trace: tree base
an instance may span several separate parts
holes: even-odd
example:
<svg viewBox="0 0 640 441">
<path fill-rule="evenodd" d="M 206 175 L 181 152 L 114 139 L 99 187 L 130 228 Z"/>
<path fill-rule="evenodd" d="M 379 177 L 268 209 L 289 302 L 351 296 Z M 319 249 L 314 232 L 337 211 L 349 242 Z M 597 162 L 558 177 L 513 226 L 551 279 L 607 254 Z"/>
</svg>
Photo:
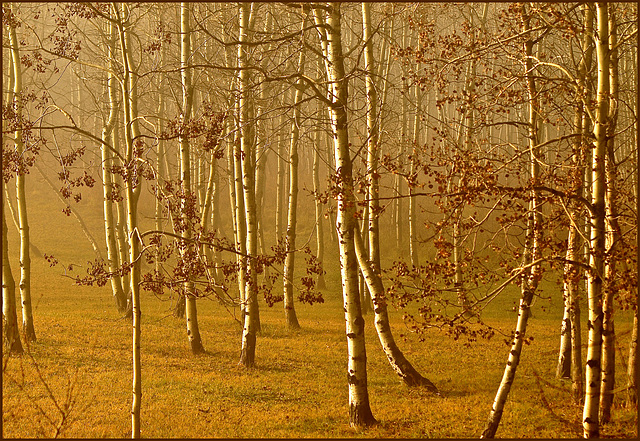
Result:
<svg viewBox="0 0 640 441">
<path fill-rule="evenodd" d="M 368 402 L 363 404 L 357 405 L 350 405 L 349 413 L 350 419 L 350 426 L 358 428 L 363 427 L 369 427 L 379 423 L 374 417 Z"/>
</svg>

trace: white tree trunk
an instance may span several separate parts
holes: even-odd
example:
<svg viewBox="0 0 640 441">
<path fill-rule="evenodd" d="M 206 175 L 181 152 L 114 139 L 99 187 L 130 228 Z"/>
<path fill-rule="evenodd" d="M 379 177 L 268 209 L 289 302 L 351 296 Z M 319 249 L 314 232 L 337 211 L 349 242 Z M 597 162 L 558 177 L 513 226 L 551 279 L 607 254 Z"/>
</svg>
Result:
<svg viewBox="0 0 640 441">
<path fill-rule="evenodd" d="M 494 400 L 486 427 L 480 438 L 494 438 L 500 422 L 508 395 L 515 379 L 517 367 L 521 357 L 523 344 L 526 337 L 527 326 L 532 301 L 539 280 L 541 276 L 539 263 L 541 235 L 541 216 L 540 199 L 537 191 L 533 189 L 531 193 L 525 243 L 525 248 L 523 254 L 523 266 L 529 266 L 523 275 L 517 323 L 502 379 Z M 531 181 L 536 185 L 540 178 L 539 149 L 538 145 L 539 123 L 539 98 L 537 93 L 532 59 L 533 39 L 528 39 L 524 44 L 525 69 L 527 81 L 529 112 L 528 131 L 530 158 Z M 524 33 L 530 30 L 530 16 L 525 5 L 521 5 L 521 12 Z"/>
<path fill-rule="evenodd" d="M 30 240 L 25 187 L 26 177 L 24 172 L 17 172 L 16 177 L 16 190 L 20 245 L 19 259 L 20 265 L 20 278 L 19 287 L 21 299 L 23 328 L 25 338 L 29 341 L 36 341 L 36 337 L 33 319 L 31 296 L 31 275 Z M 9 42 L 11 47 L 13 86 L 12 96 L 16 106 L 15 111 L 19 116 L 22 112 L 22 76 L 19 44 L 15 28 L 9 25 Z M 22 129 L 18 128 L 14 133 L 14 140 L 16 152 L 20 157 L 24 154 L 25 149 L 22 137 Z M 17 4 L 11 4 L 12 12 L 17 15 Z"/>
<path fill-rule="evenodd" d="M 300 127 L 301 123 L 300 114 L 300 107 L 303 94 L 303 84 L 302 80 L 297 80 L 293 106 L 293 119 L 291 129 L 291 133 L 289 155 L 289 198 L 286 237 L 287 253 L 285 257 L 283 278 L 284 284 L 284 307 L 287 324 L 290 329 L 299 329 L 300 327 L 294 306 L 293 283 L 295 264 L 295 258 L 298 188 L 298 164 L 299 160 L 298 149 Z M 298 74 L 304 75 L 305 52 L 301 51 L 299 55 L 298 64 Z M 302 33 L 307 20 L 302 19 Z"/>
<path fill-rule="evenodd" d="M 114 188 L 111 170 L 113 163 L 113 153 L 110 149 L 116 146 L 112 143 L 114 126 L 117 122 L 118 102 L 117 98 L 118 86 L 115 75 L 111 72 L 115 70 L 115 43 L 116 35 L 113 23 L 109 22 L 108 27 L 110 58 L 109 62 L 111 71 L 107 73 L 107 92 L 109 108 L 109 114 L 101 133 L 103 144 L 101 144 L 103 189 L 103 206 L 105 230 L 105 239 L 107 251 L 107 263 L 109 272 L 113 274 L 111 278 L 112 292 L 119 312 L 125 313 L 127 309 L 127 296 L 122 284 L 122 278 L 116 270 L 121 264 L 118 253 L 114 220 L 112 192 Z"/>
<path fill-rule="evenodd" d="M 140 302 L 141 254 L 142 244 L 138 228 L 137 209 L 137 202 L 141 187 L 140 182 L 129 174 L 124 181 L 125 187 L 126 220 L 129 233 L 129 255 L 131 267 L 130 276 L 131 303 L 133 318 L 132 327 L 133 333 L 132 342 L 133 364 L 132 411 L 132 438 L 140 438 L 140 413 L 142 393 L 141 388 L 141 356 L 140 352 L 141 336 L 141 315 Z M 126 4 L 114 5 L 121 50 L 124 78 L 122 90 L 123 94 L 123 108 L 126 150 L 125 157 L 125 164 L 132 165 L 137 161 L 134 144 L 139 135 L 137 123 L 135 123 L 137 116 L 136 96 L 137 90 L 132 57 L 130 49 L 129 22 L 129 9 Z"/>
<path fill-rule="evenodd" d="M 245 308 L 241 355 L 239 364 L 246 367 L 253 367 L 255 363 L 256 337 L 258 330 L 257 270 L 255 258 L 258 250 L 257 214 L 255 202 L 255 145 L 251 131 L 249 117 L 250 113 L 249 80 L 247 48 L 243 43 L 248 42 L 249 27 L 252 4 L 246 3 L 240 3 L 240 22 L 238 51 L 239 83 L 239 120 L 242 182 L 244 193 L 244 202 L 246 221 L 246 234 L 247 270 L 245 289 Z"/>
<path fill-rule="evenodd" d="M 608 43 L 609 33 L 607 4 L 599 2 L 596 5 L 597 30 L 596 37 L 596 46 L 598 81 L 596 119 L 594 126 L 595 146 L 592 157 L 591 201 L 592 205 L 590 224 L 590 270 L 588 276 L 588 303 L 589 307 L 587 359 L 585 371 L 586 379 L 585 401 L 583 411 L 584 438 L 599 437 L 599 407 L 601 383 L 602 329 L 603 314 L 602 305 L 602 288 L 604 273 L 605 231 L 605 179 L 606 127 L 608 122 L 610 85 L 609 78 L 609 47 Z"/>
<path fill-rule="evenodd" d="M 191 36 L 189 3 L 183 1 L 180 6 L 181 28 L 181 72 L 183 96 L 183 124 L 188 124 L 191 118 L 194 92 L 191 82 L 191 71 L 189 67 L 191 54 Z M 185 307 L 188 340 L 193 354 L 199 354 L 205 351 L 203 347 L 199 330 L 197 315 L 197 309 L 194 280 L 187 273 L 184 285 L 186 308 Z M 195 197 L 192 191 L 191 176 L 190 141 L 183 131 L 179 138 L 180 146 L 180 169 L 183 198 L 182 205 L 182 215 L 186 216 L 190 211 L 188 198 Z M 182 255 L 183 259 L 189 259 L 195 252 L 192 240 L 192 219 L 186 219 L 185 228 L 181 234 L 184 240 Z"/>
<path fill-rule="evenodd" d="M 358 291 L 358 276 L 357 259 L 355 254 L 354 237 L 357 232 L 355 221 L 355 197 L 353 187 L 352 168 L 348 136 L 348 122 L 346 109 L 348 92 L 348 80 L 345 76 L 341 38 L 340 3 L 330 3 L 325 29 L 326 35 L 326 60 L 327 74 L 330 85 L 329 97 L 332 102 L 330 106 L 331 124 L 334 140 L 337 179 L 339 190 L 337 197 L 338 209 L 337 226 L 339 238 L 340 258 L 348 353 L 349 420 L 352 426 L 365 426 L 377 423 L 370 409 L 367 384 L 366 354 L 364 328 L 365 324 L 361 311 L 360 297 Z M 316 15 L 316 23 L 322 20 Z"/>
<path fill-rule="evenodd" d="M 8 253 L 7 226 L 4 208 L 4 198 L 6 196 L 2 190 L 3 205 L 2 203 L 2 287 L 3 295 L 2 299 L 3 305 L 3 321 L 4 327 L 3 332 L 5 353 L 23 353 L 23 348 L 21 343 L 17 317 L 15 290 L 16 287 L 12 272 Z"/>
</svg>

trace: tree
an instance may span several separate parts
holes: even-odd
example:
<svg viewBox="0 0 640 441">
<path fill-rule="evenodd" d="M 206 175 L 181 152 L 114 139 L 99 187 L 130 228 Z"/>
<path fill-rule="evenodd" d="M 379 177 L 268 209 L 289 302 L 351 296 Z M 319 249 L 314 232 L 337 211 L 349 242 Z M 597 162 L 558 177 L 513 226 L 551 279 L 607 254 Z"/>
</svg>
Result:
<svg viewBox="0 0 640 441">
<path fill-rule="evenodd" d="M 608 4 L 599 2 L 596 5 L 596 14 L 597 30 L 595 34 L 595 44 L 597 64 L 597 97 L 596 118 L 594 125 L 595 146 L 593 151 L 591 168 L 592 172 L 591 186 L 590 235 L 590 268 L 588 274 L 588 304 L 589 310 L 587 327 L 588 335 L 587 360 L 585 370 L 585 400 L 583 414 L 584 438 L 599 437 L 599 407 L 601 386 L 602 340 L 602 323 L 603 319 L 602 300 L 602 287 L 604 275 L 605 231 L 605 198 L 606 184 L 605 177 L 606 135 L 609 113 L 610 78 L 609 73 L 609 29 Z"/>
<path fill-rule="evenodd" d="M 33 318 L 31 295 L 31 274 L 30 239 L 25 187 L 26 179 L 26 170 L 19 170 L 16 174 L 16 185 L 17 207 L 19 225 L 20 247 L 19 257 L 20 265 L 20 277 L 19 286 L 22 310 L 23 331 L 27 341 L 36 341 L 36 337 Z M 17 23 L 8 22 L 9 41 L 11 46 L 12 72 L 11 70 L 13 89 L 11 94 L 13 107 L 18 120 L 14 134 L 14 143 L 17 156 L 22 157 L 25 153 L 25 147 L 23 137 L 22 116 L 23 100 L 21 59 L 20 54 L 19 43 L 16 32 Z M 17 5 L 11 4 L 11 12 L 15 17 Z"/>
<path fill-rule="evenodd" d="M 180 145 L 180 173 L 182 192 L 182 207 L 181 211 L 182 221 L 181 233 L 183 241 L 180 245 L 182 252 L 182 262 L 185 266 L 184 271 L 184 295 L 186 307 L 187 334 L 192 353 L 197 354 L 204 352 L 199 329 L 197 317 L 196 295 L 194 283 L 189 264 L 195 259 L 196 251 L 192 242 L 193 217 L 196 203 L 195 196 L 192 190 L 191 179 L 190 144 L 188 136 L 188 128 L 192 114 L 194 90 L 191 83 L 191 70 L 189 66 L 192 54 L 191 47 L 190 6 L 188 2 L 182 2 L 180 6 L 181 28 L 181 43 L 180 47 L 182 87 L 183 92 L 182 119 L 184 126 L 179 139 Z"/>
<path fill-rule="evenodd" d="M 111 21 L 107 21 L 108 48 L 110 53 L 109 61 L 110 65 L 107 75 L 108 116 L 102 131 L 102 143 L 101 148 L 102 156 L 103 204 L 108 270 L 114 274 L 121 263 L 116 236 L 116 229 L 113 210 L 114 202 L 120 204 L 115 195 L 114 175 L 111 171 L 114 164 L 112 148 L 117 145 L 117 140 L 114 134 L 114 128 L 118 120 L 119 102 L 117 97 L 118 89 L 117 79 L 115 75 L 116 67 L 115 62 L 116 56 L 115 49 L 116 39 L 115 26 Z M 127 312 L 127 298 L 122 276 L 115 273 L 111 280 L 112 290 L 118 310 L 122 313 Z"/>
<path fill-rule="evenodd" d="M 2 207 L 2 275 L 3 307 L 3 329 L 4 349 L 6 353 L 15 353 L 19 354 L 23 352 L 17 318 L 15 291 L 15 281 L 12 274 L 8 251 L 7 226 L 3 202 Z M 5 196 L 3 190 L 3 200 Z"/>
<path fill-rule="evenodd" d="M 257 214 L 255 200 L 255 147 L 249 115 L 251 103 L 250 92 L 250 81 L 248 68 L 248 57 L 246 44 L 250 30 L 250 17 L 254 4 L 241 3 L 239 18 L 240 24 L 239 31 L 238 58 L 239 80 L 239 113 L 238 126 L 240 137 L 240 155 L 246 225 L 246 233 L 247 271 L 245 283 L 244 313 L 241 356 L 239 364 L 246 367 L 253 367 L 255 363 L 256 335 L 258 330 L 257 272 L 258 268 L 256 260 L 258 248 L 257 221 Z"/>
<path fill-rule="evenodd" d="M 540 258 L 541 254 L 541 213 L 539 192 L 534 187 L 530 201 L 528 215 L 525 248 L 523 252 L 523 258 L 522 267 L 525 271 L 522 277 L 521 288 L 521 296 L 518 311 L 518 318 L 505 370 L 488 419 L 487 426 L 480 437 L 485 438 L 493 438 L 497 430 L 508 394 L 514 381 L 517 368 L 526 336 L 527 323 L 534 294 L 541 276 Z M 524 45 L 524 56 L 525 76 L 527 85 L 529 110 L 528 130 L 530 161 L 530 169 L 531 181 L 536 185 L 540 178 L 540 149 L 538 140 L 539 132 L 539 99 L 535 82 L 532 56 L 533 52 L 534 40 L 531 36 L 527 36 Z M 522 4 L 521 9 L 522 29 L 525 34 L 531 30 L 531 15 L 526 6 Z"/>
<path fill-rule="evenodd" d="M 284 308 L 288 327 L 292 329 L 299 329 L 300 327 L 296 314 L 293 299 L 293 281 L 295 262 L 295 257 L 298 193 L 298 167 L 299 157 L 298 153 L 299 135 L 301 123 L 300 112 L 300 108 L 304 90 L 303 85 L 303 81 L 300 79 L 296 81 L 293 109 L 293 119 L 291 129 L 291 133 L 289 153 L 289 198 L 286 237 L 286 244 L 287 254 L 285 259 L 283 279 L 284 281 Z M 298 75 L 304 75 L 305 59 L 305 51 L 301 50 L 299 55 L 298 62 Z M 302 33 L 306 24 L 306 19 L 302 19 Z"/>
<path fill-rule="evenodd" d="M 349 421 L 352 426 L 368 426 L 376 423 L 370 407 L 367 384 L 366 353 L 364 334 L 365 323 L 362 314 L 358 284 L 357 260 L 355 252 L 354 237 L 358 232 L 355 220 L 355 199 L 353 183 L 351 155 L 349 147 L 347 106 L 348 86 L 348 79 L 345 75 L 341 35 L 341 15 L 339 3 L 329 3 L 326 7 L 326 22 L 319 8 L 314 9 L 316 25 L 320 33 L 325 57 L 325 65 L 330 86 L 328 97 L 330 101 L 329 106 L 334 143 L 336 170 L 335 168 L 336 195 L 338 207 L 337 223 L 339 242 L 342 285 L 347 336 L 348 356 Z"/>
<path fill-rule="evenodd" d="M 140 284 L 141 276 L 141 258 L 142 242 L 138 225 L 137 204 L 141 189 L 140 175 L 141 167 L 139 142 L 140 136 L 138 125 L 137 98 L 137 73 L 133 63 L 129 29 L 131 25 L 129 7 L 125 4 L 112 6 L 117 24 L 124 76 L 122 85 L 123 101 L 123 117 L 125 141 L 124 167 L 126 171 L 124 178 L 126 213 L 126 221 L 129 234 L 130 281 L 131 301 L 133 318 L 132 325 L 133 331 L 132 342 L 133 364 L 133 392 L 131 416 L 132 420 L 132 438 L 140 438 L 140 414 L 142 393 L 141 370 L 141 356 L 140 352 L 141 336 Z"/>
</svg>

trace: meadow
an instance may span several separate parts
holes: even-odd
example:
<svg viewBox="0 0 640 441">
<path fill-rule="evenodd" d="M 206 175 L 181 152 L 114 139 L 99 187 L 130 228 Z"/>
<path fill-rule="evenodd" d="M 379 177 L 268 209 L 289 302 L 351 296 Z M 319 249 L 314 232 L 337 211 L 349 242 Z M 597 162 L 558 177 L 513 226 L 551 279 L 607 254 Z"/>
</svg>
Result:
<svg viewBox="0 0 640 441">
<path fill-rule="evenodd" d="M 501 335 L 466 346 L 433 330 L 422 343 L 403 323 L 401 312 L 390 308 L 392 328 L 402 350 L 415 367 L 441 390 L 442 397 L 405 386 L 389 366 L 376 335 L 371 312 L 365 317 L 369 391 L 373 413 L 380 423 L 362 431 L 348 426 L 345 328 L 336 255 L 330 252 L 326 260 L 327 282 L 323 305 L 296 305 L 301 331 L 287 330 L 281 302 L 270 309 L 261 301 L 260 309 L 262 329 L 257 342 L 256 369 L 248 370 L 237 366 L 240 353 L 240 326 L 216 300 L 202 299 L 198 304 L 200 328 L 207 353 L 193 357 L 188 347 L 185 322 L 172 316 L 172 304 L 145 293 L 142 298 L 142 365 L 143 369 L 142 436 L 157 438 L 243 437 L 322 438 L 477 438 L 482 432 L 509 353 Z M 33 257 L 33 300 L 37 342 L 29 346 L 26 355 L 3 358 L 3 437 L 117 438 L 130 436 L 131 378 L 131 323 L 118 314 L 108 287 L 76 287 L 61 266 L 51 268 L 42 257 Z M 571 404 L 569 381 L 555 379 L 562 301 L 551 281 L 544 288 L 549 298 L 536 300 L 528 332 L 535 339 L 526 348 L 496 436 L 510 438 L 572 438 L 581 436 L 581 407 Z M 60 262 L 79 264 L 71 274 L 83 274 L 82 264 L 94 256 L 72 218 L 65 217 L 51 201 L 50 190 L 34 184 L 30 187 L 33 242 L 44 252 L 54 251 Z M 482 314 L 485 321 L 508 335 L 517 317 L 511 309 L 519 294 L 514 286 L 497 298 Z M 614 402 L 613 421 L 602 429 L 603 437 L 632 438 L 637 437 L 637 411 L 625 408 L 621 391 Z M 632 316 L 622 311 L 616 318 L 618 352 L 615 385 L 624 387 Z M 92 231 L 100 232 L 99 202 L 83 201 L 80 206 Z M 9 240 L 14 263 L 17 238 L 13 228 Z"/>
</svg>

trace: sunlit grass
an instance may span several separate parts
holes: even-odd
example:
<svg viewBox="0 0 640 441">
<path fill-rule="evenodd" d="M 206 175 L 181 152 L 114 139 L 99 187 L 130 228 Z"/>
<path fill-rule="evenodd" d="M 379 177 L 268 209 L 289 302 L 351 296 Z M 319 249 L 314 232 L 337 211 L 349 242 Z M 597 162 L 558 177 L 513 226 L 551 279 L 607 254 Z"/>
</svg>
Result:
<svg viewBox="0 0 640 441">
<path fill-rule="evenodd" d="M 476 438 L 482 432 L 509 353 L 501 335 L 466 346 L 433 330 L 422 343 L 403 324 L 400 312 L 391 310 L 393 331 L 402 350 L 419 371 L 436 384 L 444 396 L 436 397 L 423 390 L 406 388 L 390 368 L 375 333 L 371 313 L 366 318 L 369 393 L 373 412 L 379 424 L 363 431 L 349 428 L 346 379 L 346 340 L 337 259 L 335 255 L 326 264 L 328 287 L 324 305 L 296 305 L 302 330 L 287 330 L 281 303 L 269 309 L 261 303 L 262 331 L 257 341 L 257 367 L 249 371 L 237 365 L 240 354 L 240 327 L 216 301 L 205 299 L 198 302 L 199 322 L 206 353 L 196 357 L 189 352 L 185 322 L 171 316 L 171 304 L 144 293 L 142 300 L 142 363 L 143 369 L 142 436 L 163 438 L 250 437 Z M 130 437 L 131 373 L 131 323 L 118 315 L 108 288 L 79 287 L 63 275 L 61 267 L 49 268 L 43 259 L 33 259 L 34 316 L 38 342 L 28 348 L 41 374 L 40 378 L 29 355 L 11 357 L 3 374 L 3 437 L 51 437 L 61 416 L 46 389 L 47 385 L 62 408 L 66 402 L 70 383 L 74 386 L 69 396 L 75 403 L 59 435 L 66 437 Z M 548 280 L 543 289 L 550 299 L 537 299 L 527 334 L 535 339 L 525 350 L 498 432 L 499 437 L 580 437 L 581 409 L 570 402 L 570 383 L 555 379 L 561 308 L 560 294 Z M 92 258 L 92 252 L 70 222 L 69 230 L 36 228 L 43 253 L 47 245 L 59 244 L 59 258 L 81 263 Z M 482 313 L 487 323 L 509 334 L 517 317 L 511 309 L 519 294 L 512 286 Z M 603 436 L 636 437 L 637 413 L 622 407 L 622 397 L 616 397 L 612 423 L 603 429 Z M 631 326 L 630 314 L 621 313 L 616 317 L 617 343 L 626 358 Z M 626 384 L 625 361 L 618 356 L 616 386 Z M 35 204 L 32 213 L 34 226 L 44 223 L 46 209 Z M 99 212 L 87 211 L 87 222 L 99 231 Z M 15 251 L 15 235 L 11 239 Z"/>
<path fill-rule="evenodd" d="M 341 302 L 333 286 L 324 305 L 297 305 L 302 331 L 288 331 L 280 305 L 261 308 L 262 333 L 258 340 L 257 368 L 248 371 L 236 365 L 239 358 L 240 328 L 215 301 L 199 301 L 199 320 L 207 353 L 196 358 L 189 353 L 184 322 L 170 316 L 170 305 L 146 294 L 143 299 L 143 383 L 142 434 L 146 437 L 474 437 L 481 432 L 504 367 L 508 349 L 500 338 L 478 342 L 468 348 L 434 332 L 422 343 L 404 328 L 397 312 L 392 315 L 395 334 L 406 333 L 407 339 L 398 339 L 406 355 L 443 392 L 443 398 L 405 387 L 390 369 L 373 329 L 371 315 L 367 316 L 369 387 L 372 409 L 380 424 L 367 430 L 354 430 L 348 426 L 345 372 L 346 350 Z M 61 435 L 68 437 L 120 437 L 129 435 L 131 387 L 130 323 L 118 317 L 107 289 L 75 287 L 41 262 L 33 266 L 38 286 L 47 287 L 35 312 L 39 341 L 29 348 L 53 394 L 63 403 L 67 382 L 77 374 L 73 396 L 77 402 Z M 577 437 L 576 424 L 581 410 L 570 404 L 569 383 L 554 379 L 559 321 L 540 317 L 534 311 L 529 334 L 536 338 L 526 349 L 498 434 L 503 437 Z M 3 436 L 8 437 L 50 436 L 54 429 L 33 405 L 34 401 L 55 421 L 56 411 L 28 357 L 12 357 L 3 378 Z M 604 429 L 604 434 L 634 437 L 636 420 L 633 413 L 617 406 L 614 410 L 615 423 Z M 631 323 L 623 315 L 617 322 L 620 347 L 626 351 Z M 509 329 L 516 317 L 505 313 L 503 320 L 491 320 L 493 325 Z M 618 365 L 618 385 L 626 381 L 624 369 Z M 537 385 L 536 374 L 552 385 L 541 383 L 542 392 Z M 541 393 L 551 407 L 544 406 Z M 15 383 L 25 383 L 21 391 Z"/>
</svg>

